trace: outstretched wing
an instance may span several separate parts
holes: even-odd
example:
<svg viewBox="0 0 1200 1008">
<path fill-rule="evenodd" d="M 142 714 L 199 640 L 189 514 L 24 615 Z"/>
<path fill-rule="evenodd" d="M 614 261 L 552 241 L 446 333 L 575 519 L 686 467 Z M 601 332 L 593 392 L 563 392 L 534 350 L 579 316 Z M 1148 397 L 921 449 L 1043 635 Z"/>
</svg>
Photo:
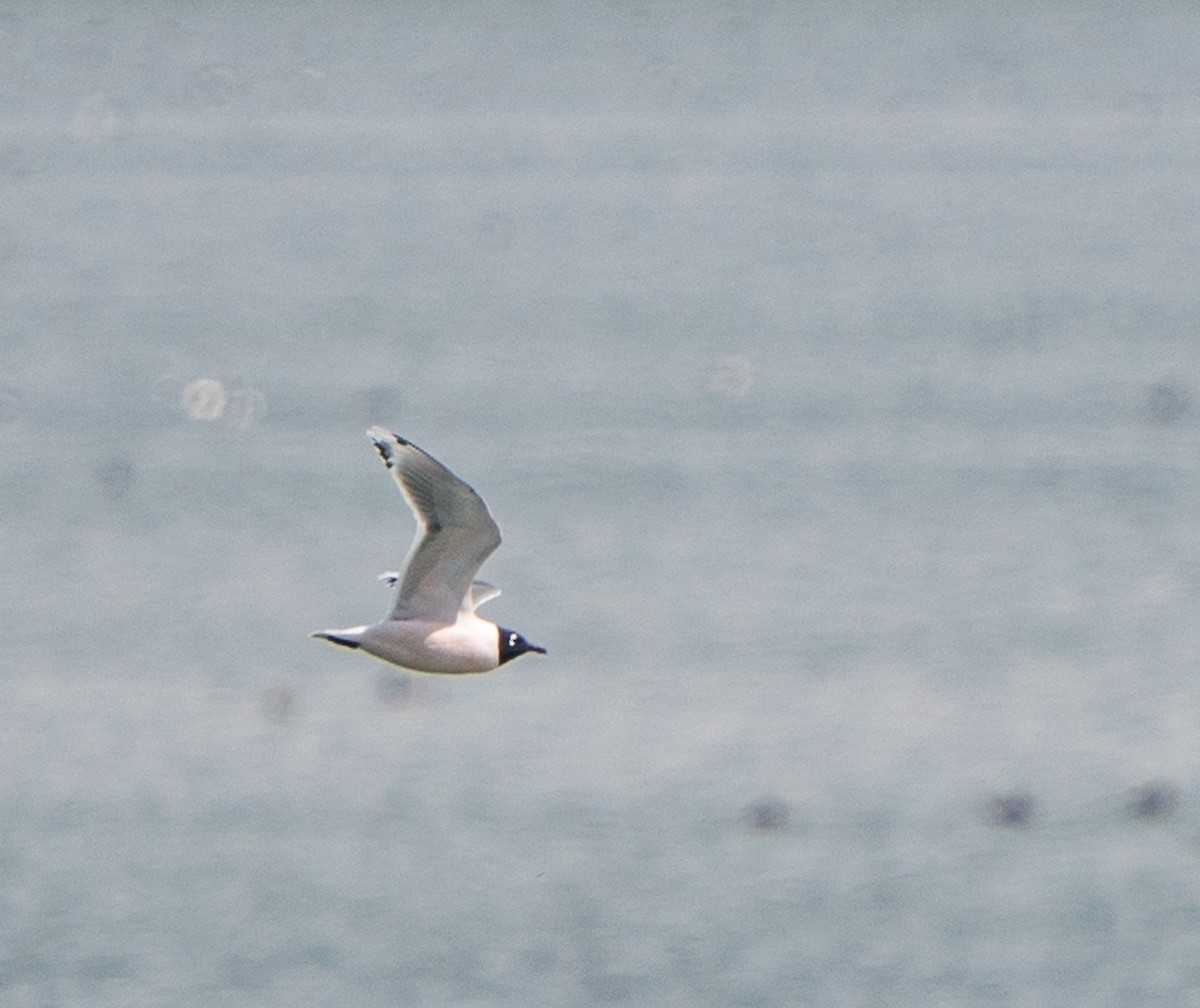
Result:
<svg viewBox="0 0 1200 1008">
<path fill-rule="evenodd" d="M 394 620 L 419 619 L 452 624 L 470 589 L 475 572 L 502 541 L 498 529 L 479 494 L 426 452 L 397 435 L 377 426 L 367 432 L 411 507 L 419 526 L 405 565 L 389 618 Z"/>
<path fill-rule="evenodd" d="M 501 590 L 490 584 L 480 581 L 474 581 L 471 585 L 466 596 L 462 600 L 460 607 L 462 611 L 474 612 L 479 606 L 501 594 Z"/>
</svg>

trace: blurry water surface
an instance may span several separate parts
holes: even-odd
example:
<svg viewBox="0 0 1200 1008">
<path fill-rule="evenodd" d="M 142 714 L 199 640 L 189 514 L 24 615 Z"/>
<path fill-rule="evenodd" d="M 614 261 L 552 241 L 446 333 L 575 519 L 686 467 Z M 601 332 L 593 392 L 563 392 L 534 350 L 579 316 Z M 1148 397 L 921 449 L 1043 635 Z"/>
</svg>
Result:
<svg viewBox="0 0 1200 1008">
<path fill-rule="evenodd" d="M 309 4 L 3 5 L 0 9 L 0 644 L 0 1002 L 17 1006 L 1109 1005 L 1200 1004 L 1200 623 L 1200 440 L 1196 406 L 1200 15 L 1188 3 L 1125 4 Z M 481 678 L 415 677 L 309 640 L 307 631 L 375 619 L 388 603 L 375 575 L 403 559 L 412 521 L 361 432 L 387 424 L 430 450 L 481 490 L 507 537 L 482 574 L 507 590 L 486 612 L 550 648 Z"/>
</svg>

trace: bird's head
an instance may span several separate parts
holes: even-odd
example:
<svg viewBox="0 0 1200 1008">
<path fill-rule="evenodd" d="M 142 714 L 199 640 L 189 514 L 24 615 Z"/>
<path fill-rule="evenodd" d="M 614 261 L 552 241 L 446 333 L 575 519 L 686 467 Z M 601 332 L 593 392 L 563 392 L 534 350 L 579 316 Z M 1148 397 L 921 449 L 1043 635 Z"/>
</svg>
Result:
<svg viewBox="0 0 1200 1008">
<path fill-rule="evenodd" d="M 498 626 L 499 644 L 499 664 L 503 664 L 527 652 L 546 654 L 546 649 L 528 641 L 520 633 Z"/>
</svg>

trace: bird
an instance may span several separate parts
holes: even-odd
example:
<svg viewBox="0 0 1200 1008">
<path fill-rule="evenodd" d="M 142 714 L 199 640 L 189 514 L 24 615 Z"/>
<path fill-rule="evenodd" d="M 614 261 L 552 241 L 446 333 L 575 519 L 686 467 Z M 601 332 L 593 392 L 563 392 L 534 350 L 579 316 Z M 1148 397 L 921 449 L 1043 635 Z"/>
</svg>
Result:
<svg viewBox="0 0 1200 1008">
<path fill-rule="evenodd" d="M 376 658 L 412 671 L 446 674 L 485 673 L 527 653 L 547 654 L 546 649 L 527 640 L 523 635 L 478 616 L 477 607 L 501 594 L 498 588 L 473 578 L 485 560 L 501 544 L 501 535 L 483 500 L 474 489 L 420 447 L 383 427 L 373 426 L 366 433 L 413 511 L 418 527 L 402 572 L 386 572 L 379 579 L 396 587 L 392 608 L 383 620 L 371 624 L 313 632 L 309 636 L 351 649 L 359 649 Z"/>
</svg>

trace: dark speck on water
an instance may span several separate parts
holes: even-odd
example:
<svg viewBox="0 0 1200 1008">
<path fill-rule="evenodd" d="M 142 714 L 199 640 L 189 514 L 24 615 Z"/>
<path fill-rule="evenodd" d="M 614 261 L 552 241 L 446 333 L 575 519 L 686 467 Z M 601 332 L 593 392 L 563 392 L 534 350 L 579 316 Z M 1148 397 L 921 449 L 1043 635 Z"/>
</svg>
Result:
<svg viewBox="0 0 1200 1008">
<path fill-rule="evenodd" d="M 786 802 L 778 798 L 765 798 L 752 803 L 743 810 L 743 820 L 748 830 L 758 833 L 771 833 L 783 831 L 788 827 L 792 810 Z"/>
<path fill-rule="evenodd" d="M 991 804 L 991 821 L 998 826 L 1013 828 L 1022 828 L 1031 825 L 1036 812 L 1036 805 L 1032 796 L 1024 793 L 1012 793 L 995 797 Z"/>
<path fill-rule="evenodd" d="M 1174 811 L 1179 801 L 1179 793 L 1176 786 L 1167 781 L 1154 781 L 1132 788 L 1128 798 L 1128 810 L 1133 817 L 1141 819 L 1154 819 L 1166 817 Z"/>
</svg>

